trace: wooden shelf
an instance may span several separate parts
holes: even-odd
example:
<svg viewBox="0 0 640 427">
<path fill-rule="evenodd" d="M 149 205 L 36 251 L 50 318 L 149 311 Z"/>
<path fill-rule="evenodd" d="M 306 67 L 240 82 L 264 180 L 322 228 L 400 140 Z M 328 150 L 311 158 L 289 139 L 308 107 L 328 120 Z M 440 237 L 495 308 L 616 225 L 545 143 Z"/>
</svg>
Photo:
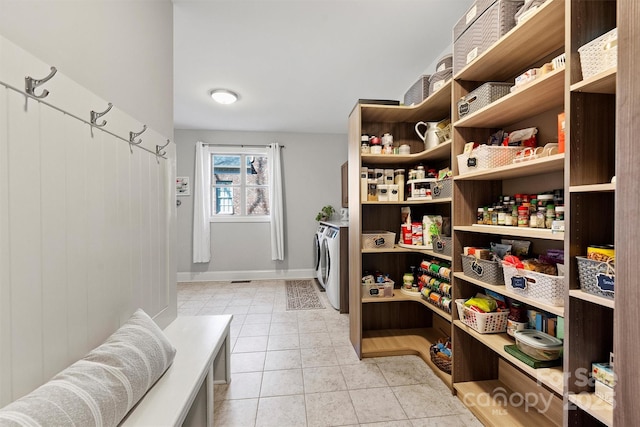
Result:
<svg viewBox="0 0 640 427">
<path fill-rule="evenodd" d="M 506 333 L 500 334 L 481 334 L 463 323 L 461 320 L 454 320 L 454 325 L 487 346 L 501 357 L 514 365 L 540 383 L 545 385 L 551 390 L 560 395 L 563 395 L 563 371 L 561 366 L 550 368 L 541 368 L 535 369 L 529 366 L 505 351 L 503 346 L 515 344 L 515 341 L 509 337 Z"/>
<path fill-rule="evenodd" d="M 406 204 L 412 205 L 435 204 L 439 204 L 450 203 L 452 199 L 450 198 L 437 198 L 439 199 L 416 200 L 392 201 L 385 202 L 385 201 L 379 202 L 381 201 L 362 201 L 361 204 L 364 205 L 408 205 Z"/>
<path fill-rule="evenodd" d="M 424 305 L 450 323 L 452 320 L 451 314 L 425 300 L 419 292 L 415 296 L 404 293 L 399 289 L 394 289 L 394 293 L 393 297 L 362 297 L 362 303 L 385 303 L 403 301 L 415 301 Z"/>
<path fill-rule="evenodd" d="M 615 300 L 610 299 L 582 291 L 581 289 L 573 289 L 569 291 L 570 297 L 576 298 L 602 306 L 607 307 L 613 309 L 615 308 Z"/>
<path fill-rule="evenodd" d="M 569 189 L 570 193 L 594 192 L 615 192 L 616 187 L 616 183 L 606 183 L 602 184 L 595 184 L 587 185 L 571 186 Z"/>
<path fill-rule="evenodd" d="M 365 330 L 362 334 L 362 357 L 375 357 L 392 356 L 412 354 L 420 356 L 440 379 L 451 389 L 452 385 L 451 375 L 440 370 L 431 360 L 429 352 L 429 347 L 439 339 L 444 338 L 442 332 L 433 328 L 422 328 L 418 329 L 400 329 L 378 330 Z"/>
<path fill-rule="evenodd" d="M 552 72 L 532 82 L 525 87 L 507 95 L 473 113 L 454 122 L 454 127 L 472 127 L 493 128 L 502 127 L 557 107 L 561 110 L 564 100 L 564 68 Z"/>
<path fill-rule="evenodd" d="M 607 426 L 613 426 L 613 406 L 605 402 L 595 395 L 595 393 L 581 393 L 579 394 L 569 394 L 568 399 L 569 401 Z"/>
<path fill-rule="evenodd" d="M 546 157 L 526 161 L 487 170 L 483 170 L 455 176 L 454 180 L 499 180 L 523 177 L 564 170 L 564 161 L 565 155 L 562 153 Z"/>
<path fill-rule="evenodd" d="M 362 154 L 361 157 L 362 164 L 381 165 L 410 164 L 422 161 L 451 159 L 451 149 L 452 141 L 448 140 L 432 148 L 421 152 L 407 155 L 383 154 Z"/>
<path fill-rule="evenodd" d="M 538 426 L 557 426 L 552 421 L 539 413 L 533 408 L 526 410 L 526 405 L 515 406 L 505 406 L 513 392 L 505 384 L 498 380 L 486 380 L 488 381 L 464 382 L 454 384 L 454 388 L 457 392 L 458 396 L 485 426 L 505 426 L 514 427 L 519 426 L 523 427 Z"/>
<path fill-rule="evenodd" d="M 616 94 L 616 83 L 617 67 L 613 67 L 586 79 L 572 85 L 570 89 L 573 92 L 599 93 L 606 94 Z"/>
<path fill-rule="evenodd" d="M 439 121 L 451 115 L 451 98 L 452 80 L 449 80 L 445 85 L 435 92 L 421 103 L 413 106 L 394 106 L 371 104 L 365 104 L 361 105 L 361 113 L 362 121 L 367 122 L 400 122 Z"/>
<path fill-rule="evenodd" d="M 467 276 L 461 272 L 454 273 L 454 277 L 474 284 L 490 290 L 507 297 L 520 301 L 529 305 L 540 309 L 544 311 L 564 317 L 564 307 L 552 306 L 530 298 L 521 295 L 508 289 L 505 285 L 491 285 L 471 277 Z"/>
<path fill-rule="evenodd" d="M 373 254 L 380 253 L 378 254 L 387 253 L 420 253 L 431 256 L 441 259 L 451 261 L 453 257 L 446 255 L 441 254 L 431 250 L 414 248 L 407 248 L 395 245 L 393 249 L 363 249 L 360 251 L 364 254 Z"/>
<path fill-rule="evenodd" d="M 529 68 L 537 61 L 564 46 L 565 38 L 565 0 L 547 0 L 538 11 L 527 20 L 514 28 L 497 41 L 492 47 L 479 56 L 454 76 L 455 79 L 477 81 L 503 81 L 507 79 L 511 79 Z"/>
<path fill-rule="evenodd" d="M 453 231 L 459 231 L 477 233 L 491 234 L 530 238 L 563 241 L 564 239 L 564 232 L 553 233 L 548 229 L 540 229 L 524 227 L 500 226 L 474 224 L 470 226 L 454 226 Z"/>
</svg>

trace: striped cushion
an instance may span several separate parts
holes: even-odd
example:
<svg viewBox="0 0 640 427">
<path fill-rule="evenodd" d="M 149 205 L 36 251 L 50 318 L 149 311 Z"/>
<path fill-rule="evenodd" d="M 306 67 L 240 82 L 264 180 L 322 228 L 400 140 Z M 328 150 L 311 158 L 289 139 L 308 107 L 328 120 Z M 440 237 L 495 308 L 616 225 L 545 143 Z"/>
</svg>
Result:
<svg viewBox="0 0 640 427">
<path fill-rule="evenodd" d="M 0 426 L 6 426 L 116 426 L 161 376 L 174 360 L 176 350 L 168 341 L 161 330 L 143 310 L 138 309 L 129 320 L 103 343 L 83 358 L 56 375 L 51 380 L 29 394 L 8 405 L 0 410 Z"/>
</svg>

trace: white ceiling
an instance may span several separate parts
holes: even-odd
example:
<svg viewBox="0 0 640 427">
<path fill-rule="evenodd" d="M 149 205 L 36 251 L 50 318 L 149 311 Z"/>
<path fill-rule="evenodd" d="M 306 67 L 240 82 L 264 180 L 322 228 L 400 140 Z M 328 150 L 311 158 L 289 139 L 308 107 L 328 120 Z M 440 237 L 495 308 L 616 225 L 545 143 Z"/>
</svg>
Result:
<svg viewBox="0 0 640 427">
<path fill-rule="evenodd" d="M 176 129 L 197 129 L 324 133 L 347 133 L 347 117 L 359 98 L 389 99 L 402 100 L 404 94 L 420 75 L 435 72 L 435 62 L 442 54 L 450 52 L 453 25 L 466 11 L 473 0 L 174 0 L 174 117 Z M 240 93 L 240 101 L 225 107 L 214 103 L 207 93 L 213 88 L 226 88 Z"/>
</svg>

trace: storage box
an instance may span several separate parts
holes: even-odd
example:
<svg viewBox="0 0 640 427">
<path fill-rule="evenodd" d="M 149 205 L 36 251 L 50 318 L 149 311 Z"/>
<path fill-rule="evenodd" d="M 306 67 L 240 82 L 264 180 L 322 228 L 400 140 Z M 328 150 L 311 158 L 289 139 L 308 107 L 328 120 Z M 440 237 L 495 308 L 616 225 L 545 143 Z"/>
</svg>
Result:
<svg viewBox="0 0 640 427">
<path fill-rule="evenodd" d="M 363 282 L 363 290 L 362 297 L 370 297 L 389 298 L 393 297 L 394 283 L 393 281 L 387 281 L 382 283 L 364 284 Z"/>
<path fill-rule="evenodd" d="M 520 295 L 554 306 L 564 306 L 564 276 L 554 276 L 527 270 L 515 268 L 513 265 L 503 265 L 504 282 L 508 290 Z"/>
<path fill-rule="evenodd" d="M 447 68 L 443 70 L 435 73 L 430 77 L 429 82 L 429 87 L 428 94 L 429 96 L 444 86 L 452 77 L 452 68 Z"/>
<path fill-rule="evenodd" d="M 557 125 L 558 131 L 558 153 L 564 153 L 565 151 L 565 113 L 563 112 L 559 114 L 558 115 Z"/>
<path fill-rule="evenodd" d="M 507 319 L 509 312 L 507 311 L 502 312 L 482 313 L 477 312 L 465 306 L 464 305 L 465 299 L 456 299 L 456 304 L 459 318 L 463 323 L 482 334 L 489 333 L 505 333 L 507 326 Z"/>
<path fill-rule="evenodd" d="M 435 252 L 443 255 L 450 256 L 452 255 L 452 238 L 444 236 L 436 235 L 432 235 L 431 240 L 434 253 Z"/>
<path fill-rule="evenodd" d="M 489 169 L 512 164 L 517 154 L 523 147 L 515 147 L 495 146 L 481 145 L 474 149 L 468 154 L 463 153 L 457 156 L 458 166 L 458 171 L 460 175 L 475 171 Z"/>
<path fill-rule="evenodd" d="M 615 275 L 612 263 L 592 260 L 585 257 L 576 256 L 578 268 L 578 276 L 580 288 L 586 292 L 610 299 L 614 299 L 615 293 Z"/>
<path fill-rule="evenodd" d="M 420 104 L 423 100 L 427 98 L 429 94 L 429 83 L 430 75 L 422 75 L 409 89 L 404 96 L 404 105 L 410 106 L 408 105 Z"/>
<path fill-rule="evenodd" d="M 365 231 L 362 235 L 362 245 L 363 249 L 393 249 L 395 242 L 395 233 L 387 231 Z"/>
<path fill-rule="evenodd" d="M 578 49 L 582 71 L 583 79 L 587 79 L 592 76 L 613 67 L 617 65 L 617 28 L 615 28 L 586 44 Z"/>
<path fill-rule="evenodd" d="M 447 179 L 443 180 L 439 180 L 431 183 L 430 184 L 432 199 L 437 199 L 448 198 L 452 197 L 452 179 Z"/>
<path fill-rule="evenodd" d="M 494 0 L 476 0 L 473 4 L 457 22 L 453 28 L 453 41 L 457 40 L 476 20 L 490 6 L 496 1 Z"/>
<path fill-rule="evenodd" d="M 560 340 L 550 335 L 540 331 L 534 330 L 524 330 L 520 331 L 516 331 L 514 335 L 518 349 L 536 360 L 547 361 L 555 360 L 559 358 L 563 349 L 563 342 Z"/>
<path fill-rule="evenodd" d="M 387 201 L 389 201 L 389 186 L 385 184 L 378 184 L 377 187 L 377 191 L 378 201 L 382 202 Z"/>
<path fill-rule="evenodd" d="M 399 186 L 396 184 L 392 184 L 388 185 L 388 201 L 399 201 Z"/>
<path fill-rule="evenodd" d="M 472 114 L 504 96 L 508 95 L 510 93 L 510 89 L 513 85 L 511 83 L 493 82 L 487 82 L 477 88 L 460 99 L 457 103 L 458 116 L 461 118 L 467 115 Z"/>
<path fill-rule="evenodd" d="M 436 73 L 441 72 L 447 69 L 452 69 L 453 63 L 453 56 L 452 54 L 448 54 L 439 59 L 436 66 Z"/>
<path fill-rule="evenodd" d="M 615 386 L 615 378 L 613 368 L 610 364 L 606 363 L 592 363 L 592 376 L 594 379 L 611 387 Z"/>
<path fill-rule="evenodd" d="M 469 256 L 461 255 L 463 271 L 466 276 L 473 278 L 492 285 L 504 285 L 504 278 L 501 263 L 493 261 L 478 259 L 473 256 Z M 506 322 L 505 324 L 505 331 L 506 329 Z"/>
<path fill-rule="evenodd" d="M 460 25 L 462 20 L 454 27 L 453 62 L 453 73 L 457 74 L 468 64 L 487 50 L 505 34 L 515 26 L 515 14 L 525 1 L 520 0 L 499 0 L 489 3 L 487 10 L 481 11 L 488 2 L 484 1 L 477 1 L 464 18 L 465 25 Z M 469 16 L 475 6 L 476 8 L 474 18 Z M 456 33 L 462 29 L 461 33 L 456 38 Z"/>
<path fill-rule="evenodd" d="M 595 395 L 607 403 L 613 405 L 614 401 L 614 389 L 611 387 L 599 381 L 595 381 Z"/>
</svg>

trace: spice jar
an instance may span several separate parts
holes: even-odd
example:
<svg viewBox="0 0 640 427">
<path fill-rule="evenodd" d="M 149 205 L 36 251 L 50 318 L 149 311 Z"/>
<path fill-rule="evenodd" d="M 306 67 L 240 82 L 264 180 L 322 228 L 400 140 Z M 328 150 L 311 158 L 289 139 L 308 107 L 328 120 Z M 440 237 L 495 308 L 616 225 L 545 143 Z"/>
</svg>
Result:
<svg viewBox="0 0 640 427">
<path fill-rule="evenodd" d="M 565 208 L 564 206 L 556 206 L 555 208 L 556 220 L 564 220 L 564 216 Z"/>
<path fill-rule="evenodd" d="M 484 208 L 480 207 L 477 210 L 477 224 L 483 224 L 484 222 Z"/>
<path fill-rule="evenodd" d="M 526 206 L 521 206 L 519 207 L 518 208 L 518 227 L 528 227 L 529 225 L 530 220 L 529 215 L 529 208 Z"/>
<path fill-rule="evenodd" d="M 426 174 L 424 166 L 420 165 L 418 165 L 416 171 L 416 179 L 424 179 L 426 176 Z"/>
</svg>

